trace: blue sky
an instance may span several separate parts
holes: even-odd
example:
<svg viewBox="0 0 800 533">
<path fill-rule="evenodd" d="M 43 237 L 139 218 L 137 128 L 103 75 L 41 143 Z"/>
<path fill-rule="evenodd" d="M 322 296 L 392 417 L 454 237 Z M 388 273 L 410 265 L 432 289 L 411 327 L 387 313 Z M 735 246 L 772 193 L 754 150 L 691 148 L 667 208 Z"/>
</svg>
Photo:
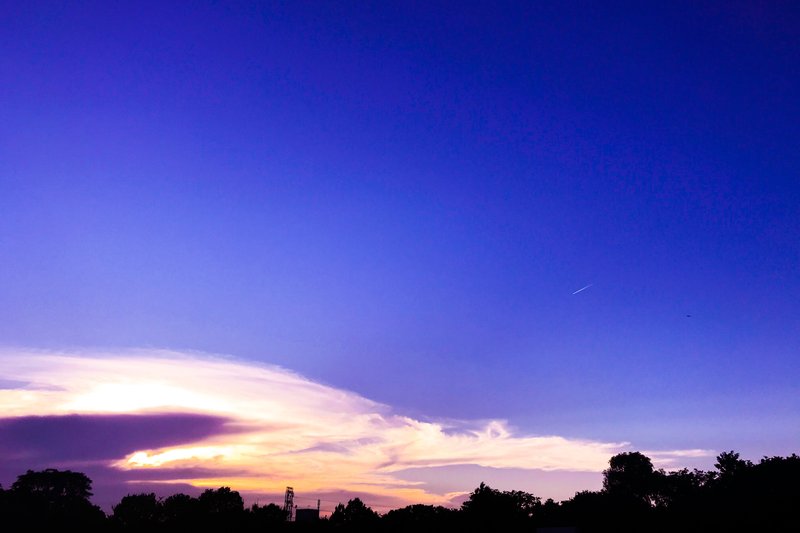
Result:
<svg viewBox="0 0 800 533">
<path fill-rule="evenodd" d="M 274 364 L 425 420 L 505 419 L 522 433 L 627 442 L 641 449 L 737 449 L 750 456 L 792 453 L 798 439 L 800 347 L 800 98 L 800 10 L 793 3 L 552 3 L 215 4 L 2 2 L 0 21 L 0 345 L 48 350 L 158 348 L 228 354 L 250 361 Z"/>
</svg>

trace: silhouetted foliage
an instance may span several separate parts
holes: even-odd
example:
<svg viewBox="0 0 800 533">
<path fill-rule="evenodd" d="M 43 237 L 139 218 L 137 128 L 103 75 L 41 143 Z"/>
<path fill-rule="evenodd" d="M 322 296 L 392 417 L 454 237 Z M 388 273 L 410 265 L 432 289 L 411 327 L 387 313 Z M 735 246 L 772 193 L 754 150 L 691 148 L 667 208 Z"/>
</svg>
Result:
<svg viewBox="0 0 800 533">
<path fill-rule="evenodd" d="M 48 469 L 36 472 L 29 470 L 25 474 L 18 476 L 17 480 L 13 483 L 11 489 L 17 492 L 40 496 L 45 500 L 52 503 L 57 502 L 87 500 L 92 496 L 91 487 L 91 480 L 83 473 L 68 471 L 61 471 L 54 469 Z"/>
<path fill-rule="evenodd" d="M 520 491 L 499 491 L 481 483 L 469 496 L 467 500 L 463 503 L 461 509 L 470 530 L 485 530 L 486 528 L 499 527 L 505 530 L 527 528 L 532 524 L 532 519 L 537 509 L 541 508 L 541 499 L 529 493 Z"/>
<path fill-rule="evenodd" d="M 346 506 L 340 503 L 336 507 L 330 518 L 331 524 L 342 527 L 354 530 L 367 530 L 376 527 L 379 519 L 379 515 L 369 507 L 364 504 L 360 498 L 355 498 L 348 501 Z"/>
<path fill-rule="evenodd" d="M 721 453 L 717 458 L 715 465 L 719 473 L 719 480 L 724 483 L 730 483 L 738 476 L 749 469 L 752 465 L 751 461 L 741 460 L 739 454 L 733 451 Z"/>
<path fill-rule="evenodd" d="M 656 484 L 653 466 L 651 460 L 640 452 L 625 452 L 612 457 L 609 462 L 609 468 L 603 471 L 603 487 L 606 492 L 613 496 L 625 498 L 633 498 L 646 503 L 650 503 Z"/>
<path fill-rule="evenodd" d="M 420 532 L 457 530 L 459 525 L 459 514 L 458 510 L 437 506 L 417 504 L 389 511 L 382 519 L 385 530 L 389 532 L 402 532 L 411 531 Z"/>
<path fill-rule="evenodd" d="M 192 529 L 200 520 L 200 503 L 198 499 L 182 493 L 168 496 L 162 503 L 162 508 L 163 522 L 168 529 Z"/>
<path fill-rule="evenodd" d="M 800 457 L 794 454 L 788 457 L 765 457 L 757 464 L 739 459 L 739 455 L 733 452 L 726 452 L 718 456 L 716 466 L 720 474 L 709 484 L 710 489 L 708 506 L 721 518 L 721 523 L 730 528 L 749 528 L 762 529 L 766 527 L 780 531 L 797 531 L 800 527 L 800 515 L 798 503 L 800 499 Z"/>
<path fill-rule="evenodd" d="M 683 469 L 667 473 L 662 470 L 655 472 L 653 492 L 654 503 L 657 507 L 683 513 L 691 512 L 701 498 L 704 490 L 716 477 L 716 473 L 693 470 Z"/>
<path fill-rule="evenodd" d="M 238 491 L 232 491 L 229 487 L 222 487 L 218 489 L 207 489 L 199 496 L 199 504 L 200 510 L 203 516 L 203 523 L 210 527 L 217 527 L 236 528 L 241 527 L 244 522 L 244 502 Z"/>
<path fill-rule="evenodd" d="M 249 509 L 251 524 L 257 526 L 259 530 L 275 530 L 281 528 L 287 520 L 287 514 L 283 508 L 273 503 L 263 506 L 255 504 Z"/>
<path fill-rule="evenodd" d="M 239 492 L 231 490 L 229 487 L 222 487 L 218 489 L 207 489 L 200 495 L 199 500 L 202 511 L 207 514 L 214 515 L 232 516 L 240 513 L 244 511 L 244 504 Z"/>
<path fill-rule="evenodd" d="M 160 525 L 163 521 L 163 506 L 154 493 L 138 494 L 124 496 L 118 505 L 113 507 L 112 521 L 116 523 L 117 526 L 127 530 L 136 531 L 144 531 L 151 530 Z"/>
<path fill-rule="evenodd" d="M 800 456 L 764 457 L 757 463 L 741 459 L 735 451 L 720 453 L 713 471 L 683 469 L 670 472 L 654 469 L 650 459 L 638 451 L 614 455 L 604 473 L 604 488 L 600 491 L 580 491 L 564 502 L 545 501 L 527 492 L 498 490 L 481 483 L 457 509 L 414 504 L 379 516 L 358 497 L 337 506 L 330 518 L 304 524 L 287 522 L 283 509 L 275 504 L 245 508 L 240 494 L 227 487 L 205 490 L 198 499 L 181 493 L 160 500 L 154 493 L 130 494 L 121 499 L 108 518 L 90 502 L 91 480 L 82 473 L 50 469 L 21 475 L 9 489 L 0 488 L 0 530 L 12 532 L 57 531 L 173 531 L 324 532 L 332 529 L 338 532 L 419 533 L 448 531 L 503 532 L 533 532 L 540 528 L 565 528 L 583 533 L 600 532 L 706 533 L 748 531 L 800 532 Z"/>
<path fill-rule="evenodd" d="M 103 512 L 89 501 L 91 494 L 91 480 L 84 474 L 76 472 L 48 469 L 36 472 L 29 470 L 24 474 L 19 476 L 8 491 L 4 491 L 4 522 L 12 524 L 12 530 L 29 531 L 68 527 L 88 531 L 102 528 L 105 517 Z"/>
</svg>

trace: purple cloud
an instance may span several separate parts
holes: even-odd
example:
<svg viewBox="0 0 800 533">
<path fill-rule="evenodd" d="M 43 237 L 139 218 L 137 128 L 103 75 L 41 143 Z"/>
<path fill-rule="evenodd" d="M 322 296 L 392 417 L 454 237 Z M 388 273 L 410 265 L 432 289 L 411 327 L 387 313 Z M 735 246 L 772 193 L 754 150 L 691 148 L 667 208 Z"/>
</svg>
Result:
<svg viewBox="0 0 800 533">
<path fill-rule="evenodd" d="M 0 419 L 0 451 L 5 461 L 15 461 L 22 469 L 31 467 L 35 464 L 118 459 L 136 450 L 159 448 L 192 442 L 214 435 L 239 431 L 228 418 L 199 414 L 166 413 L 147 415 L 93 415 L 31 416 Z"/>
</svg>

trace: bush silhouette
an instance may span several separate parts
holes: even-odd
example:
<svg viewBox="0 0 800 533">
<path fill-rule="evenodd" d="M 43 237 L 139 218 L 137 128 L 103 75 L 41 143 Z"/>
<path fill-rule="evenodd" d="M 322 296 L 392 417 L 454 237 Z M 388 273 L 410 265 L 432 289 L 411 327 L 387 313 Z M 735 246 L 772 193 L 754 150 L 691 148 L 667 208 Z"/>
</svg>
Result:
<svg viewBox="0 0 800 533">
<path fill-rule="evenodd" d="M 628 452 L 612 456 L 604 475 L 604 490 L 579 492 L 565 502 L 545 501 L 524 491 L 501 491 L 481 483 L 457 509 L 415 504 L 379 515 L 357 497 L 337 506 L 330 518 L 308 523 L 287 523 L 285 511 L 277 504 L 255 505 L 245 510 L 241 494 L 228 487 L 205 490 L 198 498 L 178 493 L 161 500 L 153 493 L 129 494 L 113 506 L 109 517 L 90 502 L 92 481 L 80 472 L 54 470 L 29 471 L 19 476 L 9 489 L 0 488 L 0 530 L 12 532 L 65 531 L 259 531 L 318 531 L 395 533 L 408 532 L 421 533 L 445 531 L 532 532 L 537 528 L 578 527 L 582 533 L 614 531 L 623 532 L 671 532 L 800 531 L 800 483 L 800 456 L 765 457 L 756 463 L 740 458 L 734 450 L 719 454 L 714 471 L 682 469 L 670 472 L 654 469 L 651 460 L 640 452 Z"/>
</svg>

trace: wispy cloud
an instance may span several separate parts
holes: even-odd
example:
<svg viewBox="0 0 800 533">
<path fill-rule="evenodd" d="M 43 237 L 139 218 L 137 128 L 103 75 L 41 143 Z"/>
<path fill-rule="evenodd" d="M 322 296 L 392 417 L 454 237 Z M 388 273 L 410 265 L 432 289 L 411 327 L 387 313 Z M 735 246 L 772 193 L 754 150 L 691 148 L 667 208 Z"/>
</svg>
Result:
<svg viewBox="0 0 800 533">
<path fill-rule="evenodd" d="M 153 471 L 158 470 L 158 479 L 201 487 L 229 485 L 245 491 L 278 492 L 288 484 L 310 492 L 344 491 L 372 494 L 384 501 L 445 503 L 453 494 L 431 492 L 419 482 L 409 481 L 396 474 L 410 468 L 434 468 L 456 465 L 478 465 L 483 467 L 598 472 L 606 467 L 609 456 L 629 448 L 629 443 L 571 439 L 554 435 L 520 435 L 501 420 L 462 423 L 422 421 L 392 413 L 392 408 L 347 391 L 320 384 L 282 368 L 217 356 L 156 350 L 134 350 L 118 352 L 64 353 L 10 350 L 0 353 L 1 379 L 16 386 L 0 389 L 0 410 L 8 417 L 76 415 L 201 415 L 225 420 L 225 430 L 202 433 L 186 431 L 187 439 L 175 445 L 136 449 L 111 460 L 110 465 L 129 474 L 129 479 L 154 480 Z M 710 453 L 702 450 L 651 452 L 660 464 L 668 466 L 681 458 Z"/>
</svg>

